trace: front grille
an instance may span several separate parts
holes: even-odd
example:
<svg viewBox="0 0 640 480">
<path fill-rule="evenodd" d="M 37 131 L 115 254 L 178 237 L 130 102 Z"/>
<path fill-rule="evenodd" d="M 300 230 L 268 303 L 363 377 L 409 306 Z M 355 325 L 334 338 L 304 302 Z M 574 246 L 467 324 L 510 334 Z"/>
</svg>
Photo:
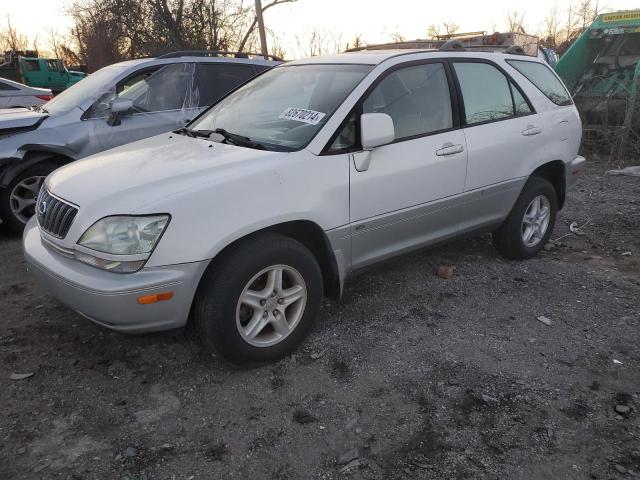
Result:
<svg viewBox="0 0 640 480">
<path fill-rule="evenodd" d="M 39 193 L 36 204 L 36 213 L 39 226 L 41 230 L 57 238 L 64 238 L 72 224 L 78 209 L 62 200 L 51 195 L 43 185 Z"/>
</svg>

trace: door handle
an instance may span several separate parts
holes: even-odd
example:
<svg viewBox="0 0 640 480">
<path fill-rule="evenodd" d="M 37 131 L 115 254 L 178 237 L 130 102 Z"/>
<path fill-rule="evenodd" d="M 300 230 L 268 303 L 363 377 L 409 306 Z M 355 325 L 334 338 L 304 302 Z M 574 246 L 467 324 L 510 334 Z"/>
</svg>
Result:
<svg viewBox="0 0 640 480">
<path fill-rule="evenodd" d="M 437 156 L 444 156 L 451 155 L 459 153 L 463 153 L 464 149 L 463 145 L 459 144 L 455 145 L 449 142 L 443 144 L 442 148 L 435 152 Z"/>
<path fill-rule="evenodd" d="M 542 132 L 542 128 L 539 127 L 534 125 L 528 125 L 525 130 L 522 131 L 522 135 L 527 136 L 531 136 L 539 134 Z"/>
</svg>

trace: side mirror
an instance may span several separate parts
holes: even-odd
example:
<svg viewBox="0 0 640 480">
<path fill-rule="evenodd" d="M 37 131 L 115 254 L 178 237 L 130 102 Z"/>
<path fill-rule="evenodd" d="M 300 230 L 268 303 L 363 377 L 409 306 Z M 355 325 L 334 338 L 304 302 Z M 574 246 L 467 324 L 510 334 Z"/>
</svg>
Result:
<svg viewBox="0 0 640 480">
<path fill-rule="evenodd" d="M 110 110 L 110 114 L 106 122 L 111 126 L 116 126 L 121 124 L 121 117 L 133 109 L 133 101 L 129 99 L 120 98 L 116 98 L 111 104 Z"/>
<path fill-rule="evenodd" d="M 361 115 L 361 142 L 364 150 L 370 150 L 374 148 L 388 144 L 394 141 L 395 137 L 395 131 L 392 118 L 388 115 L 383 113 L 369 113 Z"/>
</svg>

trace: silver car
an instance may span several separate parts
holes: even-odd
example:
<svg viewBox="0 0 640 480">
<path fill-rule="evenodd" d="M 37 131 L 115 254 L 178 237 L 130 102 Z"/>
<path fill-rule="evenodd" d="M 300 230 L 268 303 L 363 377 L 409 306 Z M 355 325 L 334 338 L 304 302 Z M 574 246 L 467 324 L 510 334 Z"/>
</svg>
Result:
<svg viewBox="0 0 640 480">
<path fill-rule="evenodd" d="M 233 89 L 258 74 L 282 62 L 248 57 L 252 54 L 219 52 L 189 52 L 174 52 L 157 58 L 126 61 L 103 68 L 57 96 L 42 106 L 31 109 L 0 110 L 0 218 L 13 230 L 19 232 L 34 213 L 36 196 L 45 177 L 55 169 L 72 161 L 121 145 L 182 127 Z"/>
<path fill-rule="evenodd" d="M 38 88 L 29 86 L 4 78 L 0 78 L 0 109 L 9 109 L 21 107 L 31 107 L 41 105 L 52 99 L 53 95 L 51 90 L 47 88 Z"/>
</svg>

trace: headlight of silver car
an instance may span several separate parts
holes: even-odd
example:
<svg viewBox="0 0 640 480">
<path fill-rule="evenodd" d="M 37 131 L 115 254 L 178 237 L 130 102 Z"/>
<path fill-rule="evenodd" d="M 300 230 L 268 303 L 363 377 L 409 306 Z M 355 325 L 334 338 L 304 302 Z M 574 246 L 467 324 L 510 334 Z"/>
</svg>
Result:
<svg viewBox="0 0 640 480">
<path fill-rule="evenodd" d="M 96 222 L 83 234 L 75 248 L 75 258 L 80 261 L 99 268 L 120 273 L 130 273 L 139 270 L 146 262 L 169 222 L 170 216 L 166 214 L 139 216 L 114 216 L 106 217 Z"/>
</svg>

